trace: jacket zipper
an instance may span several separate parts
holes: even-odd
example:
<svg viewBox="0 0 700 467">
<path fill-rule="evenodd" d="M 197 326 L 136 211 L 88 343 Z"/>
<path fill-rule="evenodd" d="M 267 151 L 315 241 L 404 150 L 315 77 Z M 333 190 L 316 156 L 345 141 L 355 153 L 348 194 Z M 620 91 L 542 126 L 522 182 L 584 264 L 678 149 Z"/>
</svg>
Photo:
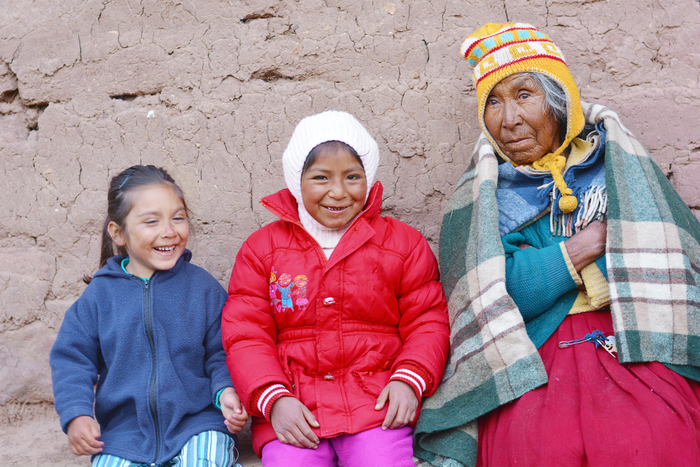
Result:
<svg viewBox="0 0 700 467">
<path fill-rule="evenodd" d="M 155 457 L 154 462 L 158 460 L 160 448 L 160 431 L 157 410 L 156 393 L 157 367 L 156 352 L 153 332 L 152 315 L 150 295 L 150 282 L 153 278 L 153 275 L 149 281 L 142 281 L 144 285 L 144 311 L 145 327 L 151 352 L 152 362 L 152 372 L 149 390 L 149 404 L 152 416 L 155 424 L 156 446 Z"/>
<path fill-rule="evenodd" d="M 301 222 L 288 217 L 282 215 L 268 204 L 262 201 L 263 206 L 267 209 L 272 213 L 281 219 L 299 226 L 306 232 L 306 231 Z M 354 225 L 373 204 L 376 200 L 376 192 L 374 192 L 370 201 L 367 205 L 367 209 L 363 209 L 355 218 L 349 225 L 347 230 L 351 230 Z M 324 262 L 324 268 L 326 264 L 327 266 L 328 259 L 325 254 L 319 243 L 307 232 L 316 246 L 318 251 L 321 253 L 321 257 Z M 344 390 L 341 384 L 341 391 L 345 392 Z"/>
</svg>

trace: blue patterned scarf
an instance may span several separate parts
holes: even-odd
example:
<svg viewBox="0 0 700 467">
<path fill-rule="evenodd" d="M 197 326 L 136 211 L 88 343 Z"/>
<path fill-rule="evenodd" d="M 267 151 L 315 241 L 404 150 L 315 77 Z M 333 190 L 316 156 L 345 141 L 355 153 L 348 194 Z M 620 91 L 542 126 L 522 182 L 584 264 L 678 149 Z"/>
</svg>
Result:
<svg viewBox="0 0 700 467">
<path fill-rule="evenodd" d="M 593 154 L 581 163 L 570 167 L 563 175 L 566 185 L 573 190 L 572 195 L 578 199 L 578 206 L 574 212 L 567 214 L 562 213 L 559 207 L 561 193 L 556 189 L 550 171 L 535 171 L 534 169 L 518 170 L 510 163 L 502 163 L 498 169 L 498 184 L 496 195 L 499 213 L 499 234 L 503 236 L 527 225 L 552 207 L 550 226 L 554 235 L 571 236 L 586 225 L 588 221 L 605 212 L 607 204 L 605 185 L 604 144 L 599 144 L 606 138 L 606 131 L 601 121 L 594 128 L 599 138 Z"/>
</svg>

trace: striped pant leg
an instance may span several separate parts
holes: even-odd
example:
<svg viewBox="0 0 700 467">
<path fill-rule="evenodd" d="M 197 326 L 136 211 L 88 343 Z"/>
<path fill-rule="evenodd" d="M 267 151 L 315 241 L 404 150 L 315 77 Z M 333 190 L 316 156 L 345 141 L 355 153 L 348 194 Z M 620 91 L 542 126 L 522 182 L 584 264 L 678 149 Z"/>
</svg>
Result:
<svg viewBox="0 0 700 467">
<path fill-rule="evenodd" d="M 236 448 L 234 440 L 226 434 L 216 431 L 206 431 L 190 438 L 177 456 L 172 461 L 172 467 L 232 467 L 235 463 L 238 457 L 238 452 Z"/>
<path fill-rule="evenodd" d="M 142 466 L 143 464 L 134 462 L 115 456 L 108 454 L 98 454 L 93 458 L 91 463 L 91 467 L 133 467 Z"/>
</svg>

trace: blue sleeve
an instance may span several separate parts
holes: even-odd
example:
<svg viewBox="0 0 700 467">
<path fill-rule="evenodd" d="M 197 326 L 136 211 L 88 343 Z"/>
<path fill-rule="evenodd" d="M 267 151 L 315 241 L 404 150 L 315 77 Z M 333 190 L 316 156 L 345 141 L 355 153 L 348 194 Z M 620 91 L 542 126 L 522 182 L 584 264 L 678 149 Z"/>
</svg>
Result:
<svg viewBox="0 0 700 467">
<path fill-rule="evenodd" d="M 506 289 L 518 307 L 526 323 L 552 307 L 560 297 L 577 286 L 570 273 L 559 245 L 555 244 L 539 248 L 527 248 L 522 250 L 517 246 L 523 243 L 528 243 L 525 236 L 519 232 L 506 235 L 502 238 L 506 261 Z"/>
<path fill-rule="evenodd" d="M 211 277 L 215 283 L 208 297 L 209 304 L 208 311 L 211 315 L 211 323 L 207 332 L 205 340 L 205 371 L 211 381 L 211 386 L 212 400 L 218 407 L 218 393 L 227 387 L 233 386 L 226 362 L 226 354 L 223 348 L 222 340 L 221 321 L 221 316 L 223 308 L 228 296 L 223 287 Z"/>
<path fill-rule="evenodd" d="M 94 418 L 93 407 L 95 397 L 94 390 L 98 377 L 101 358 L 97 327 L 97 308 L 95 303 L 83 296 L 71 306 L 66 313 L 55 342 L 50 353 L 50 361 L 55 408 L 59 415 L 62 428 L 66 433 L 68 423 L 76 417 L 86 415 Z"/>
</svg>

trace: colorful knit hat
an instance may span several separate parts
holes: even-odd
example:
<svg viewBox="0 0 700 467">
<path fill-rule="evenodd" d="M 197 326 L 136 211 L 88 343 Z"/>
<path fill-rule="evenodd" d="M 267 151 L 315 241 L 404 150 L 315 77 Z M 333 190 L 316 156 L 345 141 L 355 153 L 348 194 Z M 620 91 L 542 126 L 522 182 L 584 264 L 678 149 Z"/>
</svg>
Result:
<svg viewBox="0 0 700 467">
<path fill-rule="evenodd" d="M 509 23 L 503 24 L 487 23 L 466 38 L 461 47 L 461 54 L 474 68 L 473 76 L 478 102 L 479 121 L 483 131 L 495 149 L 504 159 L 509 160 L 499 147 L 487 130 L 483 117 L 486 100 L 494 86 L 507 77 L 520 72 L 536 72 L 545 74 L 556 81 L 567 95 L 567 127 L 564 142 L 555 152 L 548 154 L 530 165 L 537 170 L 550 170 L 556 185 L 562 195 L 558 205 L 563 212 L 574 212 L 578 202 L 565 183 L 561 174 L 567 160 L 561 154 L 584 128 L 585 121 L 581 106 L 579 92 L 561 51 L 547 36 L 529 24 L 521 23 Z"/>
</svg>

